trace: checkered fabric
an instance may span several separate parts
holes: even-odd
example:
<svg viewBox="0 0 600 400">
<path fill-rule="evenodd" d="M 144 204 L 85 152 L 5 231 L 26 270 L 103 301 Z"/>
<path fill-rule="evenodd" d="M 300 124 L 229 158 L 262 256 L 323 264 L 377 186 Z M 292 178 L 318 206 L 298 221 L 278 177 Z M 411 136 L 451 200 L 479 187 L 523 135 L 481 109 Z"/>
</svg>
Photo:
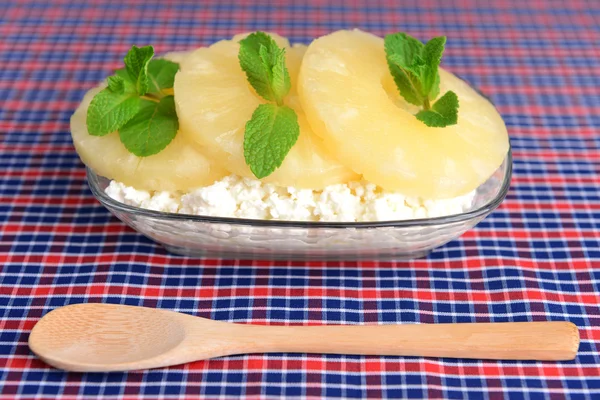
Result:
<svg viewBox="0 0 600 400">
<path fill-rule="evenodd" d="M 600 1 L 474 1 L 371 1 L 247 2 L 139 0 L 134 1 L 2 0 L 0 6 L 0 399 L 74 399 L 106 397 L 133 398 L 315 398 L 600 399 L 600 194 L 600 44 Z M 69 118 L 85 91 L 116 67 L 131 44 L 153 44 L 158 52 L 202 46 L 242 31 L 272 30 L 304 44 L 327 32 L 355 26 L 379 34 L 403 30 L 423 39 L 443 34 L 449 36 L 444 64 L 492 97 L 507 123 L 514 148 L 515 168 L 512 189 L 501 207 L 472 231 L 433 252 L 428 258 L 409 262 L 262 262 L 234 259 L 189 259 L 172 255 L 115 219 L 93 198 L 85 182 L 83 168 L 70 142 Z M 48 367 L 32 355 L 27 346 L 28 333 L 39 318 L 56 307 L 80 302 L 103 302 L 162 308 L 225 321 L 266 324 L 365 324 L 569 320 L 579 327 L 582 340 L 577 359 L 567 362 L 504 362 L 409 357 L 342 356 L 310 354 L 241 355 L 144 372 L 118 373 L 66 373 Z"/>
</svg>

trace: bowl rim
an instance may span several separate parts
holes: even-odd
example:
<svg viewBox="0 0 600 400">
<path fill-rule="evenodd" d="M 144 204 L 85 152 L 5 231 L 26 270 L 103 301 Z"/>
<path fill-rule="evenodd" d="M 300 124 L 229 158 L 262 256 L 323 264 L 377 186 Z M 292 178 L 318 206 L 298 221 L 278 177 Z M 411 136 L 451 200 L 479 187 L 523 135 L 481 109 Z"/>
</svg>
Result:
<svg viewBox="0 0 600 400">
<path fill-rule="evenodd" d="M 289 228 L 324 228 L 343 229 L 347 228 L 362 229 L 368 229 L 384 227 L 395 227 L 399 228 L 432 226 L 463 222 L 486 215 L 498 207 L 506 196 L 509 189 L 512 175 L 513 165 L 512 149 L 509 143 L 508 152 L 502 163 L 507 163 L 501 187 L 496 196 L 485 204 L 474 210 L 458 214 L 438 217 L 403 220 L 356 222 L 289 221 L 210 216 L 165 212 L 152 210 L 131 206 L 113 199 L 97 186 L 99 176 L 86 165 L 86 175 L 88 184 L 94 197 L 111 212 L 115 209 L 117 211 L 136 215 L 173 221 L 190 221 L 217 224 L 239 225 L 256 227 Z"/>
</svg>

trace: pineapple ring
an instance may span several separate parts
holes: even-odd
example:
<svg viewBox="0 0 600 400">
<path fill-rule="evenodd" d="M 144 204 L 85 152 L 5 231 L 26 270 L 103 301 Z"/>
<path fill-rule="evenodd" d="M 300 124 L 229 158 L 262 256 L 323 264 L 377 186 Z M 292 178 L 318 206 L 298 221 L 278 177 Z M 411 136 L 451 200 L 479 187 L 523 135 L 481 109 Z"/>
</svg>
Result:
<svg viewBox="0 0 600 400">
<path fill-rule="evenodd" d="M 225 171 L 217 166 L 185 140 L 184 135 L 180 130 L 171 143 L 162 151 L 155 155 L 143 158 L 138 157 L 130 153 L 121 142 L 118 133 L 114 132 L 104 136 L 93 136 L 88 133 L 86 121 L 88 107 L 92 99 L 104 86 L 89 90 L 71 118 L 71 132 L 74 145 L 83 163 L 99 175 L 115 180 L 138 189 L 164 191 L 186 191 L 197 187 L 209 185 L 226 175 Z"/>
<path fill-rule="evenodd" d="M 417 108 L 407 103 L 399 95 L 387 66 L 382 38 L 358 30 L 350 31 L 339 31 L 317 39 L 310 45 L 303 59 L 298 84 L 301 104 L 314 131 L 324 139 L 325 145 L 334 156 L 368 180 L 388 190 L 401 192 L 407 195 L 433 199 L 454 197 L 470 192 L 488 179 L 501 164 L 509 148 L 507 130 L 501 117 L 492 104 L 461 80 L 447 71 L 440 69 L 440 94 L 452 89 L 458 96 L 460 106 L 457 124 L 444 128 L 430 128 L 414 117 Z"/>
<path fill-rule="evenodd" d="M 213 158 L 221 161 L 227 170 L 241 176 L 255 178 L 246 163 L 243 152 L 243 141 L 245 125 L 258 105 L 265 102 L 250 86 L 238 60 L 239 41 L 245 34 L 234 36 L 235 40 L 218 42 L 207 48 L 197 49 L 181 63 L 181 67 L 175 79 L 175 100 L 181 128 L 189 140 Z M 320 138 L 313 133 L 301 107 L 296 90 L 298 72 L 306 46 L 287 47 L 286 60 L 292 83 L 291 90 L 284 100 L 287 105 L 296 111 L 300 127 L 300 136 L 280 167 L 262 181 L 280 185 L 314 189 L 320 189 L 328 185 L 346 182 L 358 178 L 353 172 L 332 157 L 324 147 Z M 286 39 L 272 35 L 281 47 L 289 44 Z"/>
</svg>

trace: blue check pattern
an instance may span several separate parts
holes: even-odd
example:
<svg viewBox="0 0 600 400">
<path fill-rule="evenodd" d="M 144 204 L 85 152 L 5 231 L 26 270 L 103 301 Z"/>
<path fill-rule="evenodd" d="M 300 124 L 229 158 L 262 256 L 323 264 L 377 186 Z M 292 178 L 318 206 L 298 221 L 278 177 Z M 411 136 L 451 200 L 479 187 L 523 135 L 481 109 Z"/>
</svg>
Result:
<svg viewBox="0 0 600 400">
<path fill-rule="evenodd" d="M 600 100 L 598 89 L 600 78 L 600 2 L 593 0 L 424 1 L 416 3 L 387 1 L 325 2 L 318 1 L 204 2 L 144 0 L 121 1 L 13 0 L 0 5 L 0 399 L 77 399 L 274 398 L 593 399 L 600 398 Z M 74 151 L 69 134 L 69 118 L 85 91 L 112 71 L 131 45 L 153 44 L 159 52 L 203 46 L 240 32 L 260 29 L 278 32 L 294 42 L 308 43 L 313 38 L 338 29 L 355 27 L 379 34 L 402 30 L 423 39 L 442 34 L 449 36 L 444 65 L 481 89 L 495 102 L 509 129 L 515 157 L 512 189 L 502 206 L 474 229 L 421 260 L 380 262 L 256 261 L 233 259 L 190 259 L 171 255 L 118 221 L 94 199 L 85 183 L 83 167 Z M 34 323 L 55 307 L 82 302 L 101 302 L 162 308 L 225 321 L 266 324 L 358 324 L 568 320 L 580 327 L 581 345 L 576 360 L 565 362 L 527 362 L 304 354 L 240 355 L 143 372 L 70 374 L 50 368 L 31 354 L 26 343 Z"/>
</svg>

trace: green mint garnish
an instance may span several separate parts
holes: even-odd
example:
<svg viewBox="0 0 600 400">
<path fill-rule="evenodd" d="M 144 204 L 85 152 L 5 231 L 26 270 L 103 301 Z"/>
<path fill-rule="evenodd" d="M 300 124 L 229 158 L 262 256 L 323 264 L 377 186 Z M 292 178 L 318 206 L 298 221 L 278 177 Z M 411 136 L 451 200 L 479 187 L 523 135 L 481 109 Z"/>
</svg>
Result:
<svg viewBox="0 0 600 400">
<path fill-rule="evenodd" d="M 165 96 L 158 103 L 147 100 L 142 100 L 142 105 L 139 112 L 119 130 L 119 134 L 121 141 L 130 152 L 140 157 L 145 157 L 153 155 L 159 152 L 169 144 L 176 135 L 179 125 L 175 109 L 174 96 Z"/>
<path fill-rule="evenodd" d="M 281 106 L 284 97 L 289 91 L 291 85 L 289 74 L 285 65 L 285 49 L 280 49 L 272 38 L 263 32 L 257 31 L 244 38 L 240 43 L 240 47 L 238 55 L 240 65 L 246 74 L 248 81 L 258 94 L 266 100 L 275 102 Z"/>
<path fill-rule="evenodd" d="M 448 91 L 434 103 L 431 109 L 421 111 L 416 114 L 417 119 L 418 119 L 430 127 L 443 127 L 456 124 L 458 115 L 458 99 L 456 94 L 452 91 Z"/>
<path fill-rule="evenodd" d="M 119 129 L 137 114 L 140 108 L 140 98 L 136 93 L 126 92 L 114 92 L 109 88 L 105 88 L 96 95 L 92 100 L 88 108 L 86 121 L 89 134 L 96 136 L 103 136 Z"/>
<path fill-rule="evenodd" d="M 148 65 L 151 59 L 154 55 L 154 50 L 152 46 L 144 46 L 140 48 L 133 46 L 124 58 L 125 65 L 131 81 L 134 82 L 136 89 L 139 95 L 143 95 L 147 93 L 149 84 L 148 75 Z"/>
<path fill-rule="evenodd" d="M 299 128 L 298 119 L 295 111 L 283 104 L 284 97 L 288 94 L 291 86 L 289 73 L 285 64 L 285 49 L 280 49 L 270 36 L 262 32 L 255 32 L 241 41 L 238 56 L 242 68 L 245 72 L 249 83 L 262 98 L 273 103 L 262 104 L 257 107 L 250 120 L 246 123 L 244 139 L 244 155 L 246 163 L 254 175 L 259 179 L 266 177 L 272 173 L 280 166 L 290 150 L 297 141 L 299 134 Z"/>
<path fill-rule="evenodd" d="M 160 152 L 170 143 L 177 133 L 179 124 L 175 109 L 173 96 L 164 92 L 168 89 L 172 89 L 175 75 L 179 67 L 177 63 L 160 59 L 152 60 L 154 50 L 152 46 L 137 47 L 133 46 L 124 58 L 125 68 L 117 69 L 114 75 L 107 78 L 108 87 L 99 92 L 92 100 L 88 109 L 86 124 L 91 135 L 102 136 L 117 131 L 121 141 L 130 152 L 139 157 L 146 157 Z"/>
<path fill-rule="evenodd" d="M 179 68 L 179 64 L 165 59 L 155 59 L 150 61 L 148 65 L 149 83 L 149 87 L 148 92 L 153 93 L 160 93 L 166 89 L 173 88 L 175 75 Z"/>
<path fill-rule="evenodd" d="M 424 44 L 418 40 L 404 33 L 386 35 L 384 43 L 387 61 L 390 72 L 402 97 L 408 102 L 423 108 L 416 116 L 419 120 L 431 127 L 443 127 L 456 124 L 458 112 L 458 99 L 455 93 L 451 91 L 446 92 L 436 103 L 432 105 L 433 100 L 438 96 L 440 79 L 438 70 L 446 42 L 446 37 L 437 37 Z"/>
<path fill-rule="evenodd" d="M 246 162 L 255 176 L 260 179 L 269 175 L 282 164 L 285 157 L 297 140 L 299 135 L 299 128 L 297 116 L 294 110 L 286 106 L 280 106 L 268 103 L 259 105 L 246 125 L 244 140 L 244 154 Z"/>
</svg>

